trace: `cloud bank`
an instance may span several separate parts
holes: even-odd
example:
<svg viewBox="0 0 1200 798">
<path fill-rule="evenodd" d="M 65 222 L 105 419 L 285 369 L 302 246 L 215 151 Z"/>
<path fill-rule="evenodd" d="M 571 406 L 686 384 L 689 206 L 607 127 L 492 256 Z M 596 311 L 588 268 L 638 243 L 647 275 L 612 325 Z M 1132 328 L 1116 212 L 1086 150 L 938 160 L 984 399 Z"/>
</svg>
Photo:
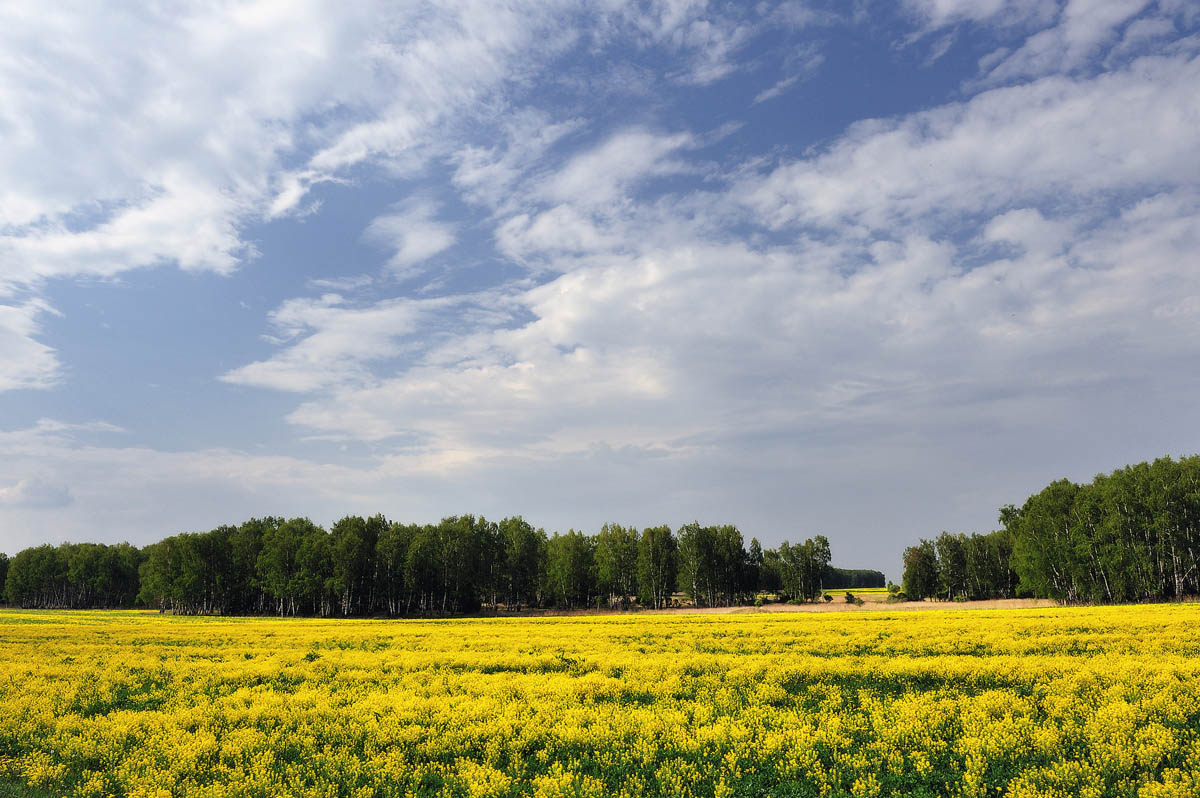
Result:
<svg viewBox="0 0 1200 798">
<path fill-rule="evenodd" d="M 87 439 L 97 433 L 38 426 L 9 430 L 0 485 L 8 518 L 58 512 L 67 531 L 98 510 L 113 528 L 157 529 L 100 498 L 124 485 L 159 486 L 198 525 L 264 512 L 391 512 L 426 519 L 457 511 L 520 512 L 549 525 L 732 519 L 769 542 L 821 531 L 877 553 L 861 565 L 889 569 L 913 535 L 991 525 L 994 509 L 1067 472 L 1076 477 L 1184 447 L 1200 317 L 1200 161 L 1200 62 L 1196 15 L 1186 4 L 1143 0 L 1065 2 L 909 0 L 895 22 L 894 58 L 916 50 L 923 69 L 970 62 L 954 92 L 904 111 L 858 118 L 802 148 L 780 137 L 764 147 L 755 114 L 781 114 L 841 63 L 830 31 L 860 32 L 864 20 L 839 9 L 786 3 L 739 10 L 684 3 L 617 5 L 455 3 L 388 9 L 244 5 L 106 17 L 9 7 L 4 41 L 15 55 L 0 62 L 0 91 L 13 144 L 0 155 L 0 302 L 0 391 L 53 390 L 70 377 L 62 355 L 39 339 L 54 311 L 41 292 L 57 279 L 123 278 L 164 265 L 228 275 L 256 267 L 255 225 L 322 224 L 321 197 L 374 196 L 352 239 L 375 252 L 275 298 L 253 349 L 213 375 L 231 390 L 278 392 L 294 439 L 336 443 L 355 456 L 260 453 L 248 447 L 176 451 Z M 114 60 L 105 44 L 115 32 L 140 45 Z M 639 112 L 611 113 L 615 95 Z"/>
</svg>

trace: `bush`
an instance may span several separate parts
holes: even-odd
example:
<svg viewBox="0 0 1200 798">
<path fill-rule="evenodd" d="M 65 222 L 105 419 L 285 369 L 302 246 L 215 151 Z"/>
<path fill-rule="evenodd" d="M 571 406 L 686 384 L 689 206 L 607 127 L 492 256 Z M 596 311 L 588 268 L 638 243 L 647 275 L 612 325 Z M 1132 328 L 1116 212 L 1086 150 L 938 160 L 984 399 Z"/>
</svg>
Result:
<svg viewBox="0 0 1200 798">
<path fill-rule="evenodd" d="M 823 597 L 825 602 L 831 602 L 833 601 L 833 597 L 830 593 L 825 593 Z"/>
</svg>

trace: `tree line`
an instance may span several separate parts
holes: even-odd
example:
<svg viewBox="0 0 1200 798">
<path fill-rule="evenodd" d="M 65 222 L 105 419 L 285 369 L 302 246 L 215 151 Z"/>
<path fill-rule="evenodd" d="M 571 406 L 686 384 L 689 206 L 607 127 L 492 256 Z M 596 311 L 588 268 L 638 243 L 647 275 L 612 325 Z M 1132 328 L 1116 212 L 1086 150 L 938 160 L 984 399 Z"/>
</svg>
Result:
<svg viewBox="0 0 1200 798">
<path fill-rule="evenodd" d="M 341 616 L 453 614 L 503 608 L 667 607 L 678 590 L 698 606 L 725 606 L 753 601 L 764 591 L 784 600 L 816 601 L 825 587 L 884 586 L 882 572 L 832 568 L 829 541 L 822 536 L 764 551 L 756 538 L 746 546 L 741 532 L 733 525 L 632 528 L 608 523 L 592 536 L 574 530 L 550 535 L 517 516 L 495 522 L 473 515 L 451 516 L 435 524 L 400 524 L 379 516 L 346 516 L 327 530 L 305 518 L 259 518 L 201 533 L 180 533 L 144 547 L 87 543 L 36 546 L 0 560 L 3 595 L 10 605 L 35 608 L 124 608 L 140 606 L 183 614 L 253 614 Z"/>
<path fill-rule="evenodd" d="M 1102 603 L 1168 600 L 1200 595 L 1200 455 L 1173 460 L 1169 457 L 1127 466 L 1080 485 L 1064 478 L 1051 483 L 1020 506 L 1007 505 L 1000 510 L 1001 529 L 988 534 L 954 535 L 944 532 L 933 541 L 923 540 L 904 552 L 903 590 L 911 598 L 936 597 L 946 599 L 1006 598 L 1019 595 L 1049 598 L 1069 603 Z"/>
</svg>

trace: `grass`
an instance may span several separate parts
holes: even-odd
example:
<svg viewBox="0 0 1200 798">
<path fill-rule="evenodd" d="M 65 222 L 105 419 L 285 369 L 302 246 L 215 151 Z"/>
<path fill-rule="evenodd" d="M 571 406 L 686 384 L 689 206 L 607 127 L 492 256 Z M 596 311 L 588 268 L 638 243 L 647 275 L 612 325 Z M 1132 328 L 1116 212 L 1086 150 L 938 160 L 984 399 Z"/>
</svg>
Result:
<svg viewBox="0 0 1200 798">
<path fill-rule="evenodd" d="M 19 781 L 0 779 L 0 798 L 51 798 L 53 794 L 27 785 Z"/>
</svg>

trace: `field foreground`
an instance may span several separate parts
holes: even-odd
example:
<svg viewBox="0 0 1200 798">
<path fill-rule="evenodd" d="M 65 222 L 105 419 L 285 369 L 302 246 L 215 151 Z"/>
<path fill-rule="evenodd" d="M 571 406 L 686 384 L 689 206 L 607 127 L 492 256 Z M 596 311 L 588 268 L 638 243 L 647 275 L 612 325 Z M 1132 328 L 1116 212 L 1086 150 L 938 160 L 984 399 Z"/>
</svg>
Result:
<svg viewBox="0 0 1200 798">
<path fill-rule="evenodd" d="M 0 612 L 0 777 L 60 794 L 163 796 L 372 796 L 837 795 L 1196 796 L 1200 790 L 1200 605 L 958 612 L 635 616 L 427 621 L 200 619 L 137 613 Z"/>
</svg>

